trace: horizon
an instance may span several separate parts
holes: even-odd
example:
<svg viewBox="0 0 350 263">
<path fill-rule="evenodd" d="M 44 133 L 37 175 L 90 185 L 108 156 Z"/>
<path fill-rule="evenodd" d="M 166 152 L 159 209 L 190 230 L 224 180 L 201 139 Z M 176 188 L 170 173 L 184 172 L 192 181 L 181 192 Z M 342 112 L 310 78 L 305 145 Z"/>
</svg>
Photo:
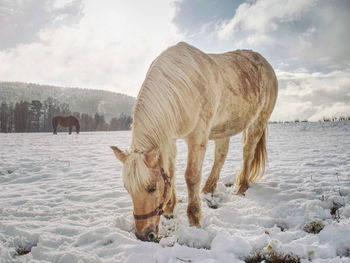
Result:
<svg viewBox="0 0 350 263">
<path fill-rule="evenodd" d="M 119 1 L 106 1 L 98 3 L 91 0 L 39 1 L 28 1 L 4 2 L 0 3 L 0 23 L 8 26 L 0 28 L 0 60 L 4 62 L 0 70 L 0 79 L 5 82 L 22 82 L 60 87 L 105 90 L 136 97 L 151 63 L 164 49 L 182 40 L 208 53 L 220 53 L 237 49 L 252 49 L 263 55 L 275 69 L 279 84 L 279 93 L 275 109 L 270 121 L 302 119 L 317 120 L 325 116 L 350 115 L 350 49 L 349 44 L 350 30 L 347 26 L 350 22 L 350 3 L 345 0 L 330 2 L 313 0 L 293 1 L 258 0 L 254 1 L 207 0 L 199 2 L 187 0 L 156 1 L 151 5 L 141 1 L 126 3 Z M 150 19 L 149 14 L 158 14 Z"/>
<path fill-rule="evenodd" d="M 297 117 L 293 119 L 284 119 L 274 120 L 270 119 L 268 122 L 270 124 L 298 123 L 307 122 L 315 123 L 320 122 L 330 122 L 345 121 L 349 120 L 350 116 L 350 114 L 346 114 L 344 115 L 332 115 L 322 116 L 322 118 L 315 120 L 309 120 L 304 118 Z M 126 94 L 108 90 L 90 88 L 74 87 L 67 87 L 44 84 L 26 82 L 10 81 L 4 81 L 0 80 L 0 83 L 13 83 L 28 84 L 36 86 L 48 86 L 56 88 L 71 89 L 87 89 L 95 91 L 111 92 L 120 95 L 126 96 L 132 98 L 136 101 L 137 98 Z M 340 116 L 345 118 L 344 120 L 340 120 Z M 1 104 L 3 102 L 1 101 L 0 101 Z M 104 116 L 103 113 L 102 116 Z"/>
</svg>

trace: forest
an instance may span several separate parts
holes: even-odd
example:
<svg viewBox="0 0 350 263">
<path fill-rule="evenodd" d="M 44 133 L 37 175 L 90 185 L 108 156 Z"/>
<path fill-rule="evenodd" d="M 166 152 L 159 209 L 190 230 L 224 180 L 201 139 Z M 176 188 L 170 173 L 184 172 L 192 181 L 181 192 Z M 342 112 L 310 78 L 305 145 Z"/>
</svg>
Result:
<svg viewBox="0 0 350 263">
<path fill-rule="evenodd" d="M 86 113 L 75 112 L 71 112 L 69 104 L 60 102 L 52 97 L 48 97 L 45 101 L 33 100 L 30 102 L 22 100 L 15 103 L 11 102 L 11 103 L 2 102 L 0 108 L 0 133 L 25 132 L 53 132 L 52 122 L 52 118 L 56 116 L 67 116 L 72 115 L 79 119 L 80 125 L 80 131 L 106 131 L 129 130 L 133 119 L 129 116 L 123 113 L 118 116 L 110 118 L 110 122 L 105 121 L 105 116 L 96 112 L 93 116 Z M 62 128 L 58 130 L 62 132 Z"/>
<path fill-rule="evenodd" d="M 89 115 L 94 116 L 96 112 L 103 115 L 106 121 L 110 122 L 112 118 L 116 117 L 123 113 L 128 116 L 132 116 L 133 109 L 135 102 L 135 98 L 130 96 L 110 91 L 79 88 L 60 87 L 47 85 L 42 85 L 30 83 L 14 82 L 4 82 L 0 81 L 0 102 L 6 102 L 9 108 L 11 103 L 13 103 L 13 108 L 17 102 L 26 101 L 32 103 L 33 100 L 39 100 L 45 108 L 45 100 L 48 108 L 50 103 L 47 98 L 53 98 L 62 105 L 55 105 L 55 107 L 60 106 L 60 110 L 65 111 L 68 103 L 69 108 L 72 113 L 76 112 L 85 113 Z"/>
</svg>

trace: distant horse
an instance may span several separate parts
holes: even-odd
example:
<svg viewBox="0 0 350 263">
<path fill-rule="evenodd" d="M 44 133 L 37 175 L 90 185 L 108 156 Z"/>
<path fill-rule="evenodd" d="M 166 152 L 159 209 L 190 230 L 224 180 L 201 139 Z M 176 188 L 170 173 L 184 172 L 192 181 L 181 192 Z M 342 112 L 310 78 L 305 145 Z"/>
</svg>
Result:
<svg viewBox="0 0 350 263">
<path fill-rule="evenodd" d="M 58 116 L 57 116 L 52 119 L 53 130 L 53 134 L 57 134 L 57 127 L 60 126 L 65 127 L 69 127 L 69 135 L 70 133 L 71 135 L 73 126 L 75 126 L 75 128 L 78 135 L 80 131 L 80 127 L 79 122 L 77 118 L 73 116 L 64 117 Z"/>
<path fill-rule="evenodd" d="M 267 123 L 275 104 L 278 91 L 278 83 L 272 66 L 259 54 L 245 49 L 221 54 L 207 54 L 188 44 L 181 42 L 161 53 L 151 64 L 136 101 L 133 118 L 131 147 L 129 151 L 124 152 L 114 146 L 110 146 L 116 156 L 123 164 L 123 182 L 133 201 L 136 236 L 142 240 L 153 241 L 157 238 L 160 215 L 172 218 L 176 199 L 174 170 L 175 172 L 176 138 L 184 138 L 188 146 L 188 156 L 185 176 L 188 192 L 188 201 L 187 214 L 190 225 L 199 226 L 201 217 L 200 185 L 203 161 L 209 139 L 215 141 L 215 159 L 213 167 L 202 191 L 206 193 L 214 193 L 228 150 L 230 137 L 243 131 L 243 165 L 235 180 L 239 188 L 237 193 L 243 195 L 251 183 L 263 175 L 267 158 L 266 149 L 266 133 Z"/>
</svg>

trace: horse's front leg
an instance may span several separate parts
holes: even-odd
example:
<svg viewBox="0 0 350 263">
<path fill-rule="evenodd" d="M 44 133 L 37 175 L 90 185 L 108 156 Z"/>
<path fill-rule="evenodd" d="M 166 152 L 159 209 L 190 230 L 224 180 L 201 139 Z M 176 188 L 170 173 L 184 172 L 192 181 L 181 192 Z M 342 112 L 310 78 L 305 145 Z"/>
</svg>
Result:
<svg viewBox="0 0 350 263">
<path fill-rule="evenodd" d="M 200 226 L 201 212 L 200 187 L 202 166 L 206 150 L 207 144 L 208 139 L 206 135 L 197 133 L 187 138 L 188 150 L 188 155 L 187 166 L 185 174 L 188 192 L 188 201 L 187 214 L 189 221 L 190 225 L 196 226 Z"/>
<path fill-rule="evenodd" d="M 174 210 L 176 203 L 176 195 L 175 180 L 175 176 L 171 179 L 171 183 L 170 196 L 169 200 L 164 209 L 164 213 L 163 215 L 168 219 L 173 218 L 174 216 Z"/>
<path fill-rule="evenodd" d="M 69 134 L 72 134 L 72 126 L 69 126 Z"/>
<path fill-rule="evenodd" d="M 176 146 L 176 141 L 174 140 L 171 145 L 171 155 L 169 161 L 169 176 L 171 181 L 170 196 L 164 209 L 164 214 L 163 214 L 167 219 L 173 218 L 173 214 L 174 208 L 176 204 L 176 196 L 175 177 L 175 166 Z"/>
</svg>

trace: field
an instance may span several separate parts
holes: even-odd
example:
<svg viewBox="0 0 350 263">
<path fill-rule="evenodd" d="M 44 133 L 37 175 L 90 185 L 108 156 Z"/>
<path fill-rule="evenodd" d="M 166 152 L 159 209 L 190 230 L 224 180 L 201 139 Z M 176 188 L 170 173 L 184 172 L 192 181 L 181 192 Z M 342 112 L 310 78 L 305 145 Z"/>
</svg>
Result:
<svg viewBox="0 0 350 263">
<path fill-rule="evenodd" d="M 274 254 L 284 256 L 288 255 L 303 262 L 350 262 L 350 121 L 345 122 L 276 124 L 269 125 L 268 138 L 269 163 L 264 178 L 250 187 L 245 196 L 235 195 L 235 188 L 225 186 L 240 169 L 242 149 L 241 136 L 232 137 L 228 156 L 222 171 L 215 196 L 202 196 L 202 206 L 203 214 L 201 228 L 190 227 L 186 218 L 187 190 L 183 174 L 186 166 L 187 150 L 183 141 L 178 141 L 176 180 L 178 203 L 175 209 L 175 218 L 170 220 L 161 217 L 160 232 L 162 238 L 159 243 L 141 242 L 134 236 L 131 198 L 123 187 L 121 175 L 121 166 L 108 146 L 115 145 L 125 150 L 130 146 L 131 132 L 91 132 L 71 135 L 60 133 L 56 136 L 48 133 L 14 134 L 0 134 L 0 262 L 242 262 L 251 260 L 257 254 L 267 256 Z M 203 168 L 203 182 L 209 174 L 213 160 L 213 143 L 210 141 Z M 217 209 L 209 208 L 208 204 L 214 205 Z"/>
</svg>

